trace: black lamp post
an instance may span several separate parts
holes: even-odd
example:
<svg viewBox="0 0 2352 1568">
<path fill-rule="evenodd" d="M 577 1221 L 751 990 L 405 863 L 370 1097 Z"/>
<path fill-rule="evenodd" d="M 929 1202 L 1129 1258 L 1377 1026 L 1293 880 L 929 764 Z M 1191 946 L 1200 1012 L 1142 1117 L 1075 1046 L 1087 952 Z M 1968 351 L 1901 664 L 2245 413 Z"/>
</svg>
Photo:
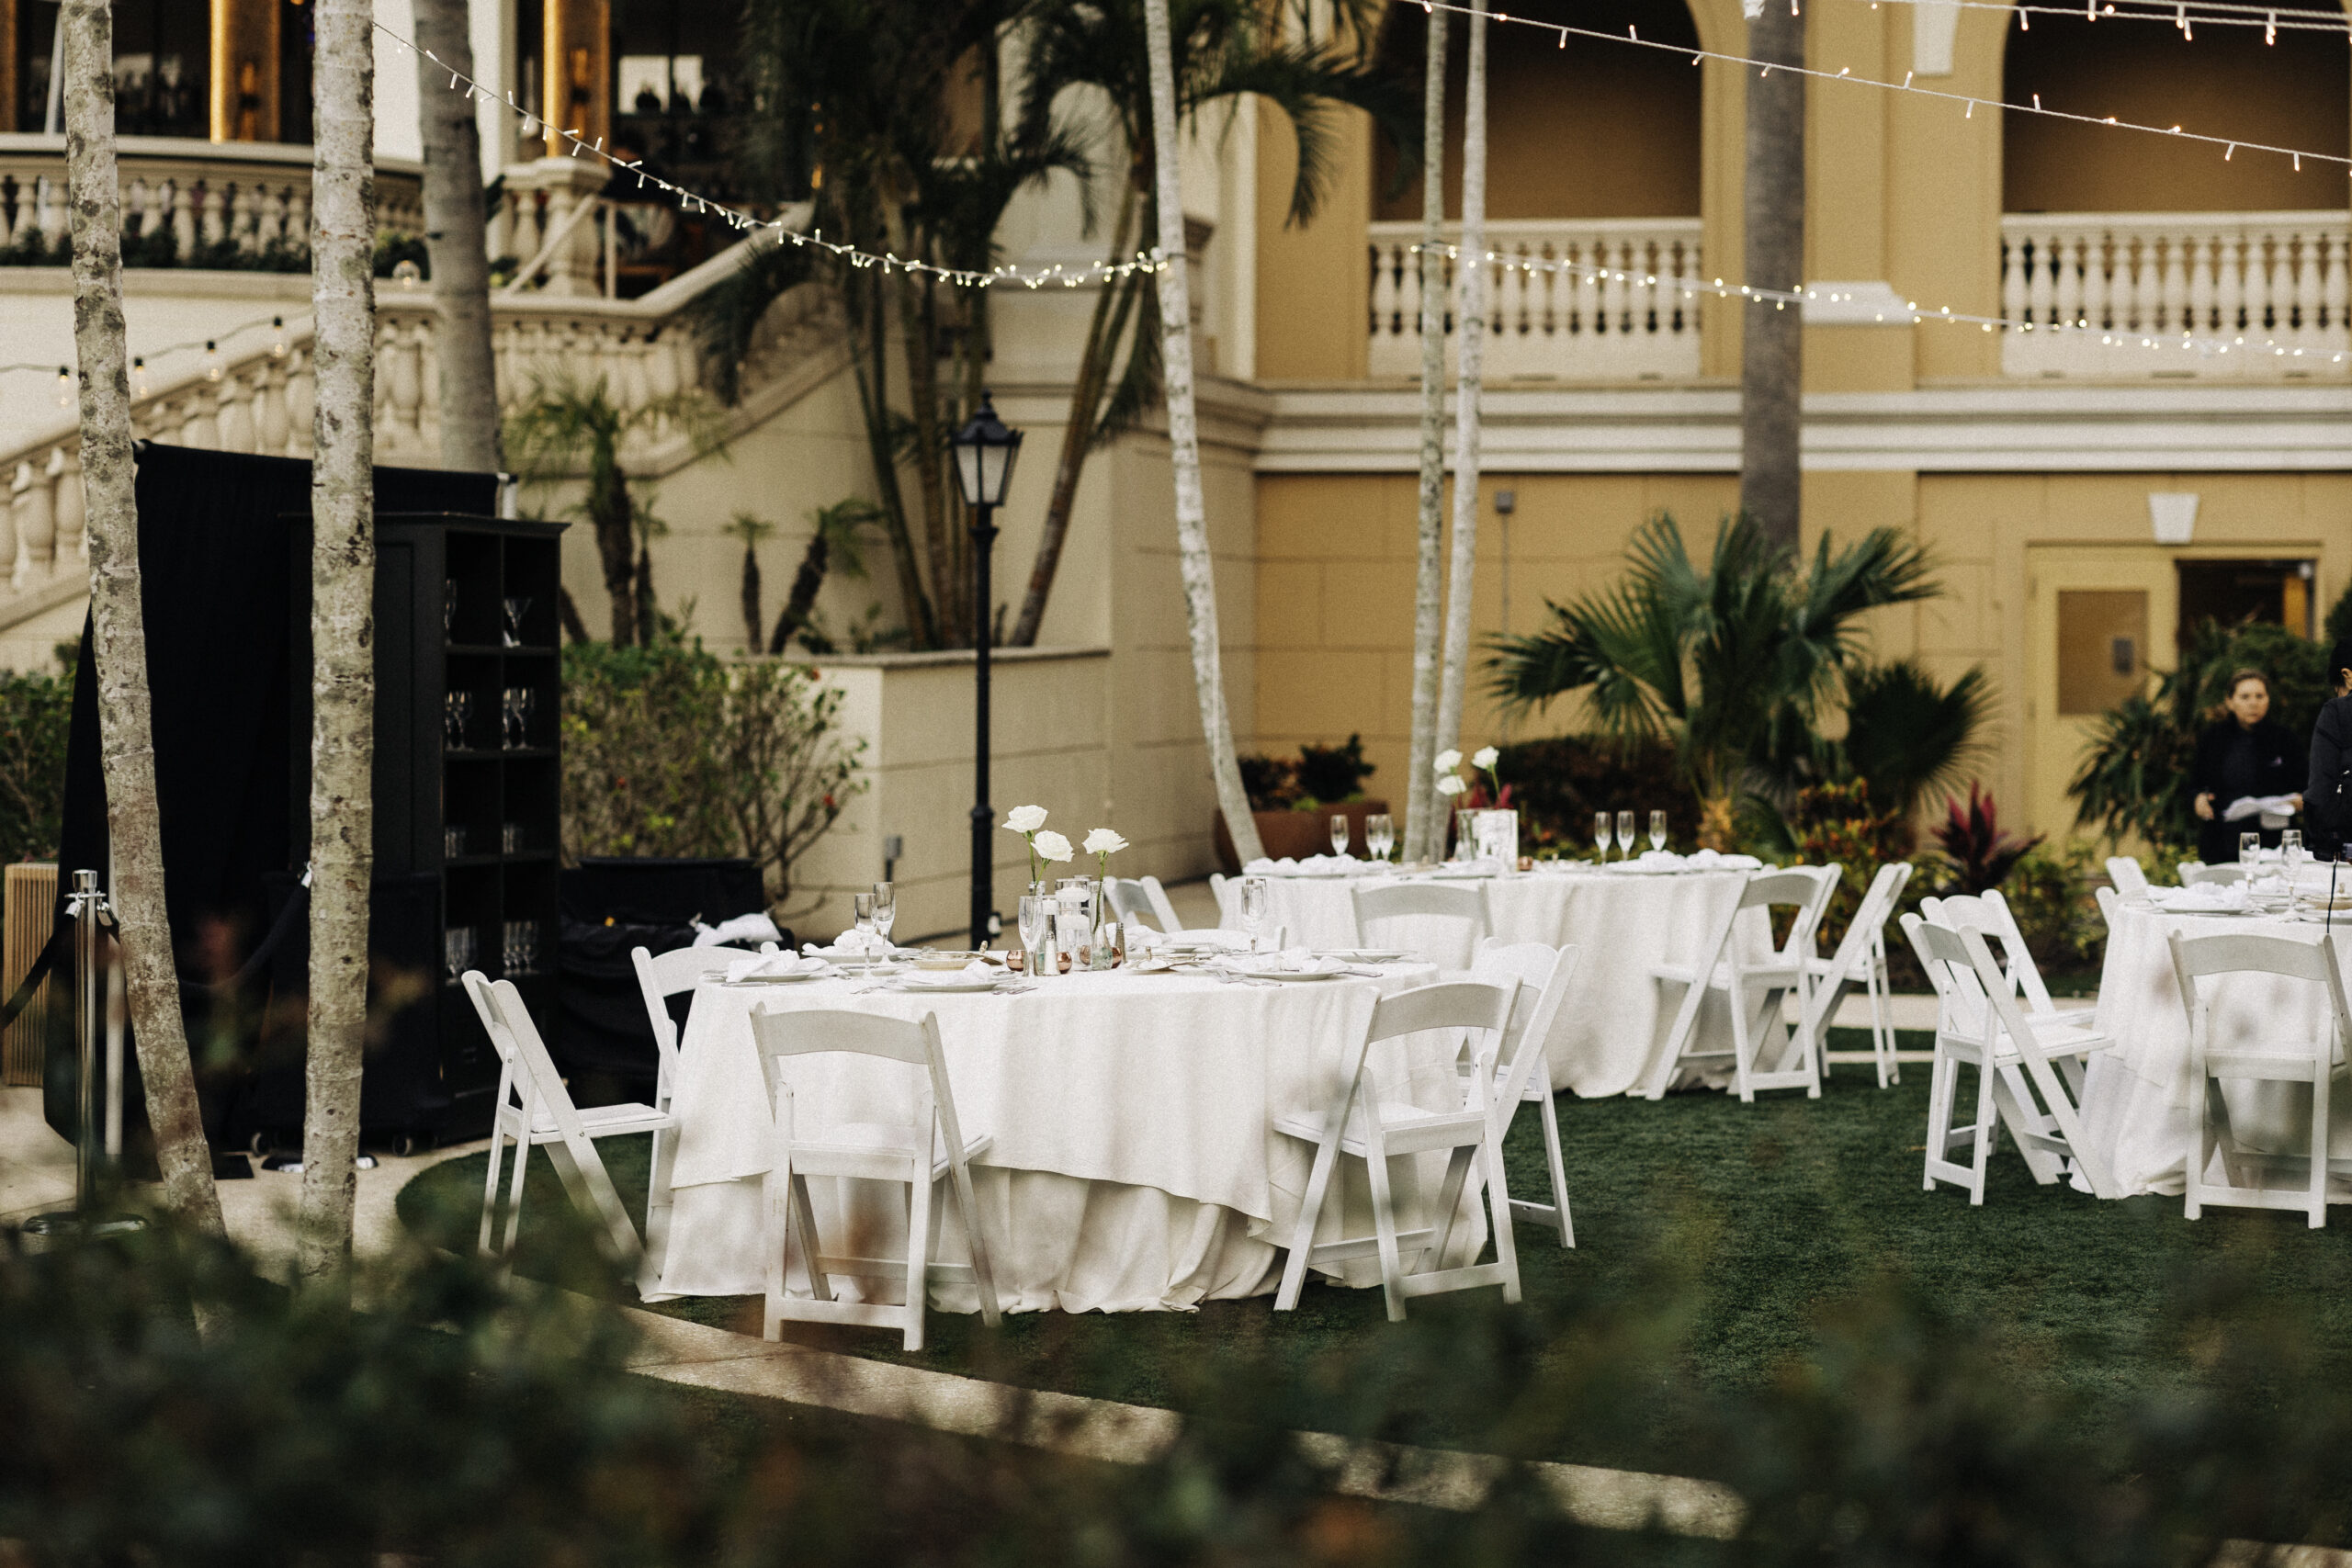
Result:
<svg viewBox="0 0 2352 1568">
<path fill-rule="evenodd" d="M 993 807 L 989 803 L 989 721 L 991 571 L 992 547 L 997 534 L 992 513 L 1004 502 L 1023 434 L 1004 425 L 995 413 L 989 395 L 984 392 L 981 405 L 966 425 L 949 438 L 963 498 L 970 513 L 974 581 L 971 615 L 976 651 L 976 761 L 975 804 L 971 812 L 972 852 L 970 903 L 971 941 L 975 950 L 985 946 L 993 912 L 992 867 Z"/>
</svg>

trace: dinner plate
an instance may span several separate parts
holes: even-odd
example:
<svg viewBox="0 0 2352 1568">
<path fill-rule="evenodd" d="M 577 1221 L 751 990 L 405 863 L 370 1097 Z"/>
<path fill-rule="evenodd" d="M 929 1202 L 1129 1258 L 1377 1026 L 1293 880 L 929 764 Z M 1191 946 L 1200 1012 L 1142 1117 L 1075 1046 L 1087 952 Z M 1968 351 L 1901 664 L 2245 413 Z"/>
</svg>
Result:
<svg viewBox="0 0 2352 1568">
<path fill-rule="evenodd" d="M 1322 951 L 1319 955 L 1340 960 L 1346 963 L 1379 964 L 1397 963 L 1408 959 L 1412 955 L 1406 950 L 1370 948 L 1340 948 Z"/>
<path fill-rule="evenodd" d="M 1248 979 L 1282 982 L 1295 981 L 1324 981 L 1340 977 L 1341 970 L 1301 971 L 1238 967 L 1228 971 Z"/>
<path fill-rule="evenodd" d="M 740 985 L 763 985 L 794 983 L 826 978 L 825 970 L 814 970 L 786 974 L 748 975 L 740 979 L 726 983 Z"/>
<path fill-rule="evenodd" d="M 971 993 L 995 990 L 999 983 L 999 976 L 957 976 L 934 980 L 916 978 L 912 976 L 902 977 L 897 988 L 907 994 L 941 993 Z"/>
</svg>

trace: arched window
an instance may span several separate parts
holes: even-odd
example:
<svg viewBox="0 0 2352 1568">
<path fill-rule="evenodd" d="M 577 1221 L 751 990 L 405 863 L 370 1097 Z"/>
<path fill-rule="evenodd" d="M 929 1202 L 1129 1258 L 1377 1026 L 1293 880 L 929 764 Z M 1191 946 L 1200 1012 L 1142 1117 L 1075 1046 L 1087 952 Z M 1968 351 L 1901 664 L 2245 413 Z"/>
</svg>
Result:
<svg viewBox="0 0 2352 1568">
<path fill-rule="evenodd" d="M 2005 100 L 2013 106 L 2040 101 L 2046 107 L 2344 156 L 2352 139 L 2352 72 L 2343 33 L 2281 28 L 2269 44 L 2258 13 L 2246 27 L 2197 19 L 2192 39 L 2168 22 L 2040 14 L 2028 30 L 2009 29 L 2005 66 Z M 2057 121 L 2012 108 L 2004 115 L 2004 207 L 2008 212 L 2222 211 L 2339 209 L 2346 205 L 2347 183 L 2343 166 L 2307 159 L 2299 174 L 2287 157 L 2240 151 L 2225 160 L 2223 148 L 2096 126 Z"/>
<path fill-rule="evenodd" d="M 1683 56 L 1605 39 L 1570 36 L 1564 46 L 1532 29 L 1513 25 L 1489 25 L 1487 212 L 1495 220 L 1697 217 L 1701 210 L 1701 73 Z M 1512 0 L 1509 14 L 1601 32 L 1696 47 L 1696 27 L 1681 0 Z M 1419 5 L 1399 4 L 1388 13 L 1382 51 L 1383 61 L 1418 85 L 1425 73 L 1426 18 Z M 1457 19 L 1449 49 L 1447 216 L 1458 218 L 1466 21 Z M 1396 149 L 1382 139 L 1375 167 L 1375 218 L 1392 220 L 1419 219 L 1422 196 L 1418 179 L 1395 192 Z"/>
</svg>

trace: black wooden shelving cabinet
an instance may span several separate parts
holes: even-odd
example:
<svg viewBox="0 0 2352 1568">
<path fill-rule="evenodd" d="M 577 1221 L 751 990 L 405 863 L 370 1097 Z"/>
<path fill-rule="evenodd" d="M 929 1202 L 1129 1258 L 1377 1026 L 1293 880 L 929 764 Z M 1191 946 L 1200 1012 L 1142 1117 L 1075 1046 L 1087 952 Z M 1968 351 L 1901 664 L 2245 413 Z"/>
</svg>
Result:
<svg viewBox="0 0 2352 1568">
<path fill-rule="evenodd" d="M 375 816 L 373 840 L 379 907 L 392 886 L 438 887 L 438 915 L 428 961 L 434 1000 L 398 1032 L 411 1042 L 401 1054 L 430 1061 L 369 1062 L 369 1076 L 414 1083 L 436 1103 L 414 1109 L 415 1123 L 447 1140 L 487 1134 L 499 1075 L 496 1056 L 461 986 L 443 963 L 448 931 L 468 927 L 475 932 L 474 968 L 513 980 L 549 1044 L 555 1045 L 560 770 L 560 542 L 564 525 L 440 513 L 377 517 Z M 538 931 L 537 959 L 517 973 L 503 967 L 505 922 L 535 922 Z M 401 1133 L 409 1093 L 385 1093 L 362 1113 L 370 1133 Z M 503 693 L 515 686 L 535 694 L 521 745 L 505 745 Z M 307 841 L 308 747 L 297 751 L 297 842 Z M 308 736 L 310 670 L 297 660 L 296 735 Z M 469 703 L 461 739 L 449 734 L 448 697 L 462 693 Z M 504 601 L 527 599 L 514 647 L 508 645 Z"/>
</svg>

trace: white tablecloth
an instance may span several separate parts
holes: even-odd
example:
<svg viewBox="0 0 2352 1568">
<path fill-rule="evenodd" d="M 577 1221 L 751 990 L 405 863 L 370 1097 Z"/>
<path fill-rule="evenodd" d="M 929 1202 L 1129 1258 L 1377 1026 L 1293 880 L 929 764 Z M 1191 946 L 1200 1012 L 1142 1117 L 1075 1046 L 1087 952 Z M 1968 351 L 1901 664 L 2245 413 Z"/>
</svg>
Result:
<svg viewBox="0 0 2352 1568">
<path fill-rule="evenodd" d="M 1204 1300 L 1269 1290 L 1307 1177 L 1312 1150 L 1272 1131 L 1273 1117 L 1327 1105 L 1343 1044 L 1362 1033 L 1377 995 L 1434 979 L 1426 964 L 1387 966 L 1380 979 L 1244 986 L 1170 974 L 1069 975 L 1020 995 L 866 993 L 854 981 L 698 987 L 682 1045 L 674 1210 L 659 1295 L 758 1293 L 764 1286 L 761 1179 L 771 1167 L 771 1123 L 748 1018 L 752 1008 L 854 1008 L 909 1018 L 937 1014 L 954 1096 L 966 1135 L 994 1137 L 974 1173 L 1001 1303 L 1007 1310 L 1182 1310 Z M 793 1063 L 797 1115 L 826 1122 L 904 1118 L 914 1069 L 848 1056 L 818 1056 Z M 1422 1034 L 1375 1046 L 1371 1062 L 1382 1097 L 1438 1110 L 1458 1106 L 1453 1035 Z M 903 1187 L 843 1195 L 847 1183 L 812 1182 L 820 1233 L 841 1223 L 848 1201 L 870 1256 L 903 1250 Z M 1443 1171 L 1442 1153 L 1396 1164 L 1400 1223 L 1409 1227 Z M 1327 1211 L 1321 1235 L 1370 1234 L 1360 1165 L 1347 1179 L 1345 1215 Z M 970 1287 L 933 1287 L 934 1306 L 973 1311 Z M 942 1261 L 967 1256 L 953 1223 L 939 1227 Z M 1485 1238 L 1465 1193 L 1464 1247 Z"/>
<path fill-rule="evenodd" d="M 2098 1029 L 2118 1043 L 2088 1061 L 2081 1107 L 2086 1142 L 2107 1157 L 2125 1194 L 2181 1195 L 2199 1126 L 2187 1019 L 2172 968 L 2167 941 L 2174 929 L 2187 935 L 2257 931 L 2316 942 L 2323 928 L 2293 919 L 2170 915 L 2141 904 L 2117 908 L 2102 971 L 2097 1017 Z M 2218 1045 L 2312 1039 L 2326 1028 L 2327 1001 L 2317 986 L 2278 977 L 2242 976 L 2226 980 L 2215 996 L 2211 1026 Z M 2241 1144 L 2256 1151 L 2301 1153 L 2308 1149 L 2309 1091 L 2295 1085 L 2224 1081 L 2232 1128 Z M 2330 1149 L 2334 1157 L 2352 1156 L 2352 1096 L 2339 1085 L 2331 1108 Z M 2332 1190 L 2332 1201 L 2352 1201 L 2352 1188 L 2338 1179 Z"/>
<path fill-rule="evenodd" d="M 1466 879 L 1486 891 L 1495 936 L 1503 942 L 1578 946 L 1583 951 L 1575 996 L 1552 1040 L 1549 1054 L 1555 1085 L 1588 1097 L 1622 1094 L 1635 1087 L 1666 1043 L 1682 993 L 1652 978 L 1652 965 L 1697 963 L 1701 948 L 1740 897 L 1750 874 L 1721 871 L 1657 874 L 1591 871 Z M 1357 942 L 1350 878 L 1270 877 L 1271 920 L 1287 924 L 1292 943 L 1340 948 Z M 1761 911 L 1748 911 L 1734 937 L 1751 952 L 1769 946 L 1770 933 Z M 1702 1038 L 1728 1049 L 1728 1015 L 1713 1004 L 1700 1017 Z M 1409 944 L 1414 922 L 1396 921 L 1385 939 Z M 1239 925 L 1229 910 L 1225 923 Z"/>
</svg>

